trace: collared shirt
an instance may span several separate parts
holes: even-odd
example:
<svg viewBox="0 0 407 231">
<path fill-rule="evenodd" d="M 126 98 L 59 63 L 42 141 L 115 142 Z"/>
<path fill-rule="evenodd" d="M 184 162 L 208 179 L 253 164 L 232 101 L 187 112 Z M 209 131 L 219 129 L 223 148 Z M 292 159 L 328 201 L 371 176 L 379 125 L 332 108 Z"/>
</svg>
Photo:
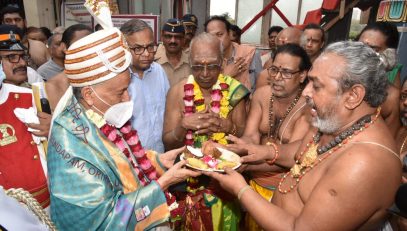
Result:
<svg viewBox="0 0 407 231">
<path fill-rule="evenodd" d="M 177 66 L 173 67 L 169 61 L 166 54 L 165 47 L 161 44 L 159 46 L 155 55 L 156 62 L 160 64 L 162 66 L 166 73 L 171 87 L 173 86 L 183 79 L 188 77 L 191 73 L 191 71 L 189 63 L 189 53 L 187 53 L 183 51 L 182 54 L 180 61 Z"/>
<path fill-rule="evenodd" d="M 50 60 L 49 60 L 38 68 L 37 71 L 46 81 L 55 76 L 64 70 L 64 68 L 55 63 L 51 58 Z"/>
<path fill-rule="evenodd" d="M 131 78 L 131 82 L 128 89 L 130 93 L 131 98 L 134 103 L 132 120 L 131 118 L 133 128 L 137 130 L 141 141 L 142 146 L 146 149 L 153 150 L 163 154 L 164 148 L 162 137 L 164 117 L 166 96 L 170 86 L 168 80 L 167 76 L 162 67 L 158 63 L 153 62 L 149 69 L 145 70 L 142 78 L 136 73 L 134 73 L 130 68 Z"/>
</svg>

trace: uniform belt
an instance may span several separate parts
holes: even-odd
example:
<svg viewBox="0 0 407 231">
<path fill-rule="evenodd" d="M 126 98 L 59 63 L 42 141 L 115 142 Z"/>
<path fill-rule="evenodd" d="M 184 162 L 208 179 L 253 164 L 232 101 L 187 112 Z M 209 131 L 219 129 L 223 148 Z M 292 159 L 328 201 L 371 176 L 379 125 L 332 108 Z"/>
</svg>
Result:
<svg viewBox="0 0 407 231">
<path fill-rule="evenodd" d="M 41 186 L 30 190 L 28 190 L 33 197 L 40 203 L 43 208 L 45 208 L 49 206 L 50 202 L 50 196 L 48 188 L 47 183 L 46 183 Z"/>
</svg>

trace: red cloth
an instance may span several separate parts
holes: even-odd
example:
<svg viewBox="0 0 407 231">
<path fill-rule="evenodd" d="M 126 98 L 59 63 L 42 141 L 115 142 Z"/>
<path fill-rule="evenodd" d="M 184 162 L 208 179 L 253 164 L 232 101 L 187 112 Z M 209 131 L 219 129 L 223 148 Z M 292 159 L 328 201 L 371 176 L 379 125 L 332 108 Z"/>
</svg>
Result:
<svg viewBox="0 0 407 231">
<path fill-rule="evenodd" d="M 322 7 L 322 9 L 330 11 L 335 10 L 338 6 L 341 0 L 323 0 Z"/>
<path fill-rule="evenodd" d="M 36 196 L 34 196 L 45 208 L 49 203 L 49 194 L 47 186 L 47 181 L 42 166 L 38 149 L 32 138 L 31 133 L 27 131 L 27 126 L 18 119 L 13 112 L 15 108 L 27 108 L 32 107 L 32 95 L 29 93 L 16 93 L 10 92 L 6 101 L 0 105 L 0 128 L 5 129 L 0 132 L 0 140 L 2 141 L 13 136 L 17 138 L 16 141 L 8 144 L 2 143 L 0 145 L 0 183 L 5 189 L 14 188 L 23 188 Z"/>
<path fill-rule="evenodd" d="M 314 23 L 319 25 L 322 17 L 322 14 L 321 9 L 315 9 L 317 10 L 309 11 L 308 11 L 304 20 L 304 25 L 311 24 L 309 23 Z"/>
</svg>

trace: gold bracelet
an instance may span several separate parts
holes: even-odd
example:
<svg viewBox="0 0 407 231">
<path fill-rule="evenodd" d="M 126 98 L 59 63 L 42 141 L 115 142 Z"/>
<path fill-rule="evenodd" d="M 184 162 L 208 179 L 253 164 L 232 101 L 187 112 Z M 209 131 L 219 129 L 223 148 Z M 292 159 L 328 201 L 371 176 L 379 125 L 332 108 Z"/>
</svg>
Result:
<svg viewBox="0 0 407 231">
<path fill-rule="evenodd" d="M 243 187 L 239 190 L 237 197 L 238 197 L 238 200 L 240 200 L 244 192 L 248 190 L 249 189 L 251 189 L 251 186 L 249 185 L 247 185 Z"/>
</svg>

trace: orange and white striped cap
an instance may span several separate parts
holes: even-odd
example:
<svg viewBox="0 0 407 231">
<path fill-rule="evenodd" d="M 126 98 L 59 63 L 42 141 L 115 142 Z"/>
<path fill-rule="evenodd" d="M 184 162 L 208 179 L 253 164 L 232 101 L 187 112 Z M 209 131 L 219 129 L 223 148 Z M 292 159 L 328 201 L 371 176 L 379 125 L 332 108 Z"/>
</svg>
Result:
<svg viewBox="0 0 407 231">
<path fill-rule="evenodd" d="M 66 52 L 65 61 L 65 73 L 68 78 L 71 85 L 75 87 L 80 87 L 92 85 L 111 79 L 127 69 L 131 63 L 132 57 L 122 34 L 116 27 L 95 32 L 73 43 Z"/>
<path fill-rule="evenodd" d="M 104 29 L 93 33 L 73 43 L 66 52 L 65 61 L 65 73 L 69 80 L 71 86 L 76 87 L 80 87 L 92 85 L 111 79 L 127 69 L 131 63 L 132 57 L 124 37 L 119 29 L 113 27 L 108 1 L 104 0 L 86 0 L 84 5 L 97 22 L 102 25 Z"/>
</svg>

